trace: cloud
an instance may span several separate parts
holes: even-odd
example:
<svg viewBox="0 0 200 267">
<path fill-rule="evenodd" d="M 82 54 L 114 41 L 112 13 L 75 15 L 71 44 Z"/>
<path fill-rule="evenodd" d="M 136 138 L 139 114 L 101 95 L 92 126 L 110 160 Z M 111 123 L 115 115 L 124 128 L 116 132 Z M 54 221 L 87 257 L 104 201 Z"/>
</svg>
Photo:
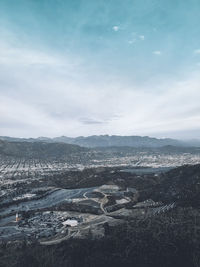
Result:
<svg viewBox="0 0 200 267">
<path fill-rule="evenodd" d="M 194 54 L 200 54 L 200 49 L 196 49 L 195 51 L 194 49 Z"/>
<path fill-rule="evenodd" d="M 134 39 L 130 40 L 129 39 L 128 43 L 131 44 L 135 43 L 137 41 Z"/>
<path fill-rule="evenodd" d="M 181 82 L 177 81 L 169 82 L 164 81 L 158 86 L 163 89 L 158 93 L 154 85 L 150 83 L 147 87 L 134 87 L 131 85 L 124 87 L 124 84 L 113 83 L 102 83 L 96 84 L 95 89 L 86 81 L 82 80 L 81 76 L 74 79 L 56 72 L 48 74 L 46 72 L 41 76 L 39 69 L 30 76 L 23 71 L 24 75 L 12 77 L 14 84 L 13 88 L 8 87 L 0 90 L 0 97 L 1 101 L 0 112 L 1 135 L 7 135 L 24 136 L 28 137 L 33 136 L 37 137 L 42 135 L 50 136 L 67 135 L 72 136 L 97 134 L 144 135 L 152 135 L 163 136 L 167 132 L 171 132 L 173 137 L 173 132 L 177 131 L 194 130 L 200 129 L 196 122 L 200 120 L 200 111 L 199 104 L 200 92 L 199 88 L 200 80 L 198 76 L 193 76 Z M 7 80 L 7 77 L 0 76 L 1 80 Z M 21 87 L 16 90 L 15 84 Z M 10 91 L 9 95 L 6 93 Z"/>
<path fill-rule="evenodd" d="M 106 103 L 112 97 L 109 92 L 107 93 L 103 85 L 106 80 L 106 76 L 98 85 L 91 79 L 91 71 L 87 69 L 86 65 L 82 66 L 76 57 L 71 58 L 66 56 L 62 59 L 57 55 L 40 51 L 33 49 L 25 50 L 22 48 L 10 49 L 9 45 L 3 45 L 0 54 L 0 59 L 3 55 L 7 56 L 0 62 L 0 99 L 1 103 L 0 110 L 0 127 L 2 135 L 31 136 L 45 135 L 49 136 L 53 136 L 65 134 L 72 135 L 81 134 L 86 135 L 90 132 L 94 134 L 99 127 L 95 126 L 106 124 L 114 115 L 115 110 L 114 103 L 111 103 L 102 108 L 99 103 Z M 93 81 L 97 87 L 93 88 Z M 80 114 L 84 117 L 80 120 Z M 90 72 L 89 79 L 86 77 Z"/>
<path fill-rule="evenodd" d="M 139 37 L 142 41 L 143 39 L 144 41 L 145 37 L 144 35 L 140 35 Z"/>
<path fill-rule="evenodd" d="M 24 48 L 22 53 L 22 50 L 18 48 L 13 48 L 4 44 L 0 43 L 0 64 L 7 65 L 18 65 L 16 66 L 23 65 L 55 65 L 53 66 L 60 64 L 59 60 L 56 58 L 40 51 L 34 50 L 29 50 Z"/>
<path fill-rule="evenodd" d="M 80 121 L 84 124 L 101 124 L 106 123 L 106 121 L 102 121 L 96 120 L 92 118 L 81 118 Z"/>
<path fill-rule="evenodd" d="M 163 53 L 161 51 L 158 50 L 151 52 L 155 55 L 161 55 Z"/>
<path fill-rule="evenodd" d="M 107 71 L 105 61 L 102 56 L 103 66 L 106 70 L 97 67 L 93 68 L 90 58 L 79 57 L 76 53 L 65 53 L 60 54 L 47 49 L 37 49 L 33 47 L 26 47 L 0 42 L 0 127 L 1 135 L 9 135 L 27 137 L 68 135 L 72 136 L 100 134 L 141 135 L 152 135 L 163 136 L 171 131 L 173 138 L 173 132 L 193 131 L 197 135 L 200 131 L 200 127 L 197 123 L 200 119 L 199 101 L 200 97 L 200 82 L 199 73 L 186 75 L 178 80 L 173 80 L 165 77 L 161 79 L 159 73 L 153 77 L 154 81 L 149 79 L 146 84 L 138 83 L 136 79 L 124 78 L 121 72 L 122 68 L 118 69 L 120 78 L 111 71 Z M 161 55 L 162 51 L 153 51 L 154 55 Z"/>
<path fill-rule="evenodd" d="M 119 30 L 119 26 L 114 26 L 112 27 L 113 31 L 117 32 Z"/>
<path fill-rule="evenodd" d="M 173 136 L 173 132 L 178 131 L 193 130 L 198 129 L 200 132 L 200 127 L 196 123 L 200 118 L 200 110 L 198 102 L 200 95 L 199 84 L 200 80 L 198 76 L 194 76 L 183 82 L 174 81 L 173 83 L 159 85 L 164 89 L 158 94 L 154 91 L 146 91 L 140 87 L 140 91 L 124 91 L 125 96 L 121 95 L 120 103 L 119 107 L 123 107 L 121 111 L 121 117 L 116 121 L 112 122 L 112 127 L 119 130 L 118 134 L 122 134 L 123 130 L 121 129 L 126 129 L 126 134 L 131 135 L 131 134 L 148 135 L 155 135 L 160 136 L 166 132 L 171 132 L 171 136 Z"/>
<path fill-rule="evenodd" d="M 142 135 L 152 135 L 163 136 L 168 132 L 172 133 L 176 131 L 200 131 L 200 127 L 196 122 L 200 120 L 200 110 L 199 106 L 200 92 L 199 88 L 200 80 L 199 75 L 192 75 L 183 81 L 176 81 L 164 80 L 157 85 L 151 81 L 145 86 L 119 81 L 110 77 L 110 73 L 103 73 L 95 78 L 93 71 L 80 61 L 74 57 L 73 58 L 66 56 L 62 58 L 58 55 L 32 49 L 26 50 L 18 48 L 10 50 L 10 46 L 4 46 L 0 56 L 6 55 L 7 59 L 0 64 L 0 78 L 1 82 L 0 89 L 0 115 L 1 135 L 9 135 L 25 137 L 50 136 L 66 135 L 71 136 L 99 134 Z"/>
</svg>

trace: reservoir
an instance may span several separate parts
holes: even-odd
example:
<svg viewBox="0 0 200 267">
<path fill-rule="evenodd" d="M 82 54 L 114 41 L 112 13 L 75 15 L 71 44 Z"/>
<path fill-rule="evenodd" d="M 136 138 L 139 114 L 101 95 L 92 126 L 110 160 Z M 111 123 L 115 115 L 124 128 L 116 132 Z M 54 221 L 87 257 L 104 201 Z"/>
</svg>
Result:
<svg viewBox="0 0 200 267">
<path fill-rule="evenodd" d="M 160 173 L 166 172 L 174 168 L 170 167 L 160 167 L 156 168 L 146 167 L 137 168 L 139 167 L 136 168 L 130 168 L 119 170 L 122 172 L 127 172 L 136 174 L 140 175 L 138 174 L 145 174 Z"/>
</svg>

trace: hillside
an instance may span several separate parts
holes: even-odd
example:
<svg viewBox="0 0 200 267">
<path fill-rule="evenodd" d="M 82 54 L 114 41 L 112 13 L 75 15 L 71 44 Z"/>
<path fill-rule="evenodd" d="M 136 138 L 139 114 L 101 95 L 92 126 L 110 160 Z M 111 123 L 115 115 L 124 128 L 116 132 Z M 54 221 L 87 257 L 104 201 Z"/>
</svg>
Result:
<svg viewBox="0 0 200 267">
<path fill-rule="evenodd" d="M 31 199 L 19 198 L 15 204 L 12 199 L 6 205 L 6 209 L 2 208 L 0 214 L 5 216 L 0 221 L 3 225 L 1 231 L 4 241 L 0 242 L 0 266 L 8 267 L 41 267 L 45 266 L 52 267 L 57 266 L 82 267 L 95 266 L 100 267 L 104 266 L 119 267 L 123 266 L 150 267 L 200 267 L 199 249 L 200 245 L 200 212 L 199 208 L 200 190 L 199 186 L 200 180 L 200 164 L 191 166 L 183 166 L 157 176 L 153 174 L 139 176 L 134 174 L 121 172 L 117 169 L 89 169 L 82 171 L 62 173 L 48 178 L 48 188 L 44 189 L 44 184 L 39 183 L 41 187 L 33 191 L 32 185 L 27 184 L 31 193 L 35 193 Z M 22 213 L 24 218 L 14 228 L 11 213 L 15 210 L 24 209 L 28 206 L 28 211 Z M 78 224 L 74 226 L 62 226 L 68 218 L 77 220 Z M 119 200 L 128 198 L 130 202 L 119 205 Z M 23 183 L 21 194 L 26 192 Z M 141 200 L 141 194 L 146 191 L 146 195 Z M 72 187 L 71 191 L 65 188 Z M 87 188 L 79 188 L 80 185 Z M 22 197 L 28 196 L 23 194 Z"/>
<path fill-rule="evenodd" d="M 182 206 L 183 205 L 190 206 L 199 207 L 200 203 L 200 164 L 198 164 L 193 166 L 187 165 L 176 168 L 164 174 L 161 178 L 161 183 L 154 188 L 153 198 L 157 200 L 161 200 L 169 203 L 174 201 L 178 203 Z"/>
<path fill-rule="evenodd" d="M 0 140 L 0 155 L 5 156 L 21 157 L 30 158 L 45 158 L 43 157 L 49 158 L 53 157 L 54 158 L 58 158 L 70 155 L 70 154 L 82 152 L 86 151 L 88 150 L 77 145 L 66 144 L 62 143 L 57 143 L 35 142 L 12 142 L 4 141 Z"/>
</svg>

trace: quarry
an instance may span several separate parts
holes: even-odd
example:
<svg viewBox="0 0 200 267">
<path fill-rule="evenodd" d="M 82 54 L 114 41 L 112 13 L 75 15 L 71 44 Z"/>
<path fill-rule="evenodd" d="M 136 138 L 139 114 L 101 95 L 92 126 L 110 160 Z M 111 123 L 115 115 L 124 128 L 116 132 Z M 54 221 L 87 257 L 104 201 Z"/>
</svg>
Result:
<svg viewBox="0 0 200 267">
<path fill-rule="evenodd" d="M 51 237 L 56 240 L 78 236 L 83 238 L 84 236 L 88 234 L 89 229 L 94 229 L 94 235 L 100 236 L 103 235 L 105 222 L 112 225 L 121 221 L 110 216 L 111 211 L 123 208 L 125 206 L 131 203 L 132 205 L 137 201 L 138 195 L 138 191 L 128 187 L 124 192 L 119 186 L 113 185 L 102 185 L 104 186 L 97 187 L 71 190 L 65 189 L 52 188 L 47 192 L 38 198 L 36 193 L 36 189 L 34 189 L 35 194 L 24 194 L 22 197 L 14 198 L 12 202 L 5 204 L 5 207 L 0 209 L 1 218 L 0 222 L 1 240 L 8 240 L 17 238 L 22 239 L 47 238 Z"/>
</svg>

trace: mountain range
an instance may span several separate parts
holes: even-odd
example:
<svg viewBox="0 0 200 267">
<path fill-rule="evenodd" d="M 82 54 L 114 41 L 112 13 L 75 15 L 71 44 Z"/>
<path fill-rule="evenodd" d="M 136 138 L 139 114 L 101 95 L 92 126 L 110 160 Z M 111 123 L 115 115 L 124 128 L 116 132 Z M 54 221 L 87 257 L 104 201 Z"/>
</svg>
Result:
<svg viewBox="0 0 200 267">
<path fill-rule="evenodd" d="M 92 135 L 94 136 L 83 137 L 85 136 L 73 137 L 68 137 L 64 136 L 51 138 L 46 137 L 30 138 L 19 138 L 4 136 L 0 136 L 1 140 L 12 142 L 33 142 L 56 143 L 64 143 L 82 146 L 83 147 L 125 147 L 123 146 L 132 147 L 152 147 L 175 146 L 200 146 L 200 140 L 191 140 L 185 141 L 168 138 L 164 138 L 160 139 L 146 136 L 133 136 L 103 135 Z"/>
</svg>

